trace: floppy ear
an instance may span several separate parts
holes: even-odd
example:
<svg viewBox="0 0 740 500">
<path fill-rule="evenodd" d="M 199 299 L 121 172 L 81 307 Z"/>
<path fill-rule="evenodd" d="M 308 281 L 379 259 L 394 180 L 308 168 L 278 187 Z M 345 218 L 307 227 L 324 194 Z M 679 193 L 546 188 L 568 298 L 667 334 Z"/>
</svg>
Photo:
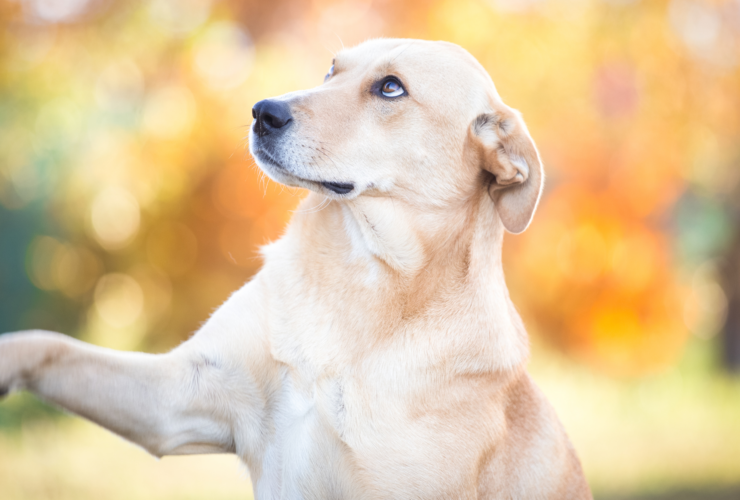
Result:
<svg viewBox="0 0 740 500">
<path fill-rule="evenodd" d="M 544 174 L 538 152 L 519 113 L 509 107 L 493 112 L 479 115 L 471 126 L 473 142 L 477 145 L 482 168 L 495 176 L 489 187 L 489 193 L 495 204 L 496 208 L 505 228 L 510 232 L 516 234 L 523 232 L 530 223 L 538 203 L 543 186 Z"/>
</svg>

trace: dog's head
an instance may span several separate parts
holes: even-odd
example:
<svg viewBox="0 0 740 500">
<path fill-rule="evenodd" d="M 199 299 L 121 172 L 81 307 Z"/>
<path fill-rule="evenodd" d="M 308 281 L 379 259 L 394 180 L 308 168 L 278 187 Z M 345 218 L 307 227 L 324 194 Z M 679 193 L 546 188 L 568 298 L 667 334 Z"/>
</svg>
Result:
<svg viewBox="0 0 740 500">
<path fill-rule="evenodd" d="M 526 229 L 533 215 L 542 189 L 543 173 L 538 153 L 519 113 L 503 104 L 488 74 L 468 52 L 450 43 L 409 40 L 380 39 L 370 41 L 336 55 L 322 85 L 310 90 L 291 93 L 258 102 L 253 109 L 254 120 L 250 134 L 250 150 L 261 168 L 273 179 L 286 185 L 304 187 L 333 198 L 349 200 L 361 196 L 393 196 L 422 206 L 426 204 L 438 207 L 471 196 L 484 182 L 507 231 L 518 233 Z"/>
</svg>

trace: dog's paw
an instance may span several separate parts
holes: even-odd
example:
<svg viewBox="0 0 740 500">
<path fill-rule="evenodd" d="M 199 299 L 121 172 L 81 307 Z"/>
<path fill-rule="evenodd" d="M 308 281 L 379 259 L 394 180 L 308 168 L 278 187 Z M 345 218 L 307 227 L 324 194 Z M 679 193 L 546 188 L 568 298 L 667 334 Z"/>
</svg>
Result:
<svg viewBox="0 0 740 500">
<path fill-rule="evenodd" d="M 4 334 L 0 336 L 0 400 L 1 400 L 17 389 L 18 379 L 18 375 L 22 367 L 19 364 L 21 356 L 17 348 L 19 335 L 15 334 Z"/>
<path fill-rule="evenodd" d="M 30 331 L 14 332 L 0 335 L 0 399 L 13 392 L 28 389 L 28 382 L 36 376 L 38 368 L 48 358 L 50 349 L 58 345 L 61 334 L 35 330 Z"/>
</svg>

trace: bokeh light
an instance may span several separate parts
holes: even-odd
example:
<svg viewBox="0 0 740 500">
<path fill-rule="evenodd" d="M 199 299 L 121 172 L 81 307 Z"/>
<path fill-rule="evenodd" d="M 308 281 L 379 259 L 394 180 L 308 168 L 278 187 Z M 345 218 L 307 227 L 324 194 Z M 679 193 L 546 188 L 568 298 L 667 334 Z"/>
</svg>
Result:
<svg viewBox="0 0 740 500">
<path fill-rule="evenodd" d="M 140 208 L 136 199 L 127 190 L 117 187 L 108 187 L 100 192 L 94 199 L 91 206 L 90 220 L 94 236 L 102 247 L 110 250 L 120 248 L 124 246 L 133 239 L 139 229 L 140 219 Z"/>
<path fill-rule="evenodd" d="M 104 321 L 114 327 L 120 328 L 128 326 L 135 322 L 142 315 L 144 298 L 141 286 L 131 277 L 122 273 L 110 273 L 100 278 L 95 288 L 94 298 L 96 311 Z"/>
<path fill-rule="evenodd" d="M 194 61 L 197 72 L 207 86 L 217 91 L 231 89 L 243 83 L 250 74 L 254 55 L 251 39 L 246 33 L 233 23 L 221 22 L 212 25 L 202 34 L 197 42 L 194 52 Z"/>
</svg>

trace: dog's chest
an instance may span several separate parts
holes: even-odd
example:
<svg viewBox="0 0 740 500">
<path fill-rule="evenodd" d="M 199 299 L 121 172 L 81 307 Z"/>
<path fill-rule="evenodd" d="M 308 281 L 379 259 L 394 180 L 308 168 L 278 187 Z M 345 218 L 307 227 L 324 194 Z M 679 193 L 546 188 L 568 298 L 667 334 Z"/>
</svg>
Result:
<svg viewBox="0 0 740 500">
<path fill-rule="evenodd" d="M 271 355 L 281 366 L 280 388 L 272 404 L 270 437 L 260 459 L 261 471 L 255 478 L 256 499 L 358 498 L 356 492 L 365 492 L 360 498 L 414 497 L 420 492 L 444 492 L 470 480 L 468 472 L 474 469 L 484 443 L 486 416 L 471 410 L 471 406 L 477 407 L 480 397 L 469 390 L 451 389 L 442 382 L 445 378 L 437 367 L 445 364 L 436 359 L 452 351 L 455 345 L 448 346 L 454 336 L 436 335 L 440 340 L 433 348 L 408 341 L 401 336 L 373 349 L 367 339 L 374 316 L 366 315 L 368 321 L 352 323 L 346 320 L 355 309 L 365 306 L 361 299 L 351 306 L 334 308 L 343 312 L 337 319 L 324 309 L 325 303 L 310 301 L 311 293 L 294 286 L 290 295 L 281 296 L 278 303 L 291 314 L 271 314 L 270 337 Z M 429 325 L 418 325 L 416 330 L 426 332 L 425 340 L 439 329 L 431 318 Z M 461 449 L 460 442 L 475 443 Z"/>
<path fill-rule="evenodd" d="M 443 491 L 452 486 L 459 486 L 460 477 L 442 462 L 431 457 L 447 456 L 468 464 L 459 470 L 471 470 L 477 445 L 459 450 L 460 433 L 434 416 L 409 417 L 408 397 L 412 394 L 401 388 L 403 377 L 392 373 L 361 376 L 322 375 L 308 382 L 286 368 L 273 417 L 274 430 L 262 458 L 262 472 L 255 484 L 256 499 L 314 499 L 388 498 L 398 494 L 411 496 L 420 491 Z"/>
<path fill-rule="evenodd" d="M 338 379 L 325 379 L 307 384 L 286 369 L 280 393 L 276 397 L 276 403 L 272 417 L 273 431 L 262 458 L 262 473 L 255 484 L 256 499 L 267 499 L 348 498 L 344 490 L 351 475 L 346 469 L 349 456 L 340 435 L 343 431 L 345 414 L 341 384 Z M 343 481 L 336 480 L 343 475 Z"/>
</svg>

